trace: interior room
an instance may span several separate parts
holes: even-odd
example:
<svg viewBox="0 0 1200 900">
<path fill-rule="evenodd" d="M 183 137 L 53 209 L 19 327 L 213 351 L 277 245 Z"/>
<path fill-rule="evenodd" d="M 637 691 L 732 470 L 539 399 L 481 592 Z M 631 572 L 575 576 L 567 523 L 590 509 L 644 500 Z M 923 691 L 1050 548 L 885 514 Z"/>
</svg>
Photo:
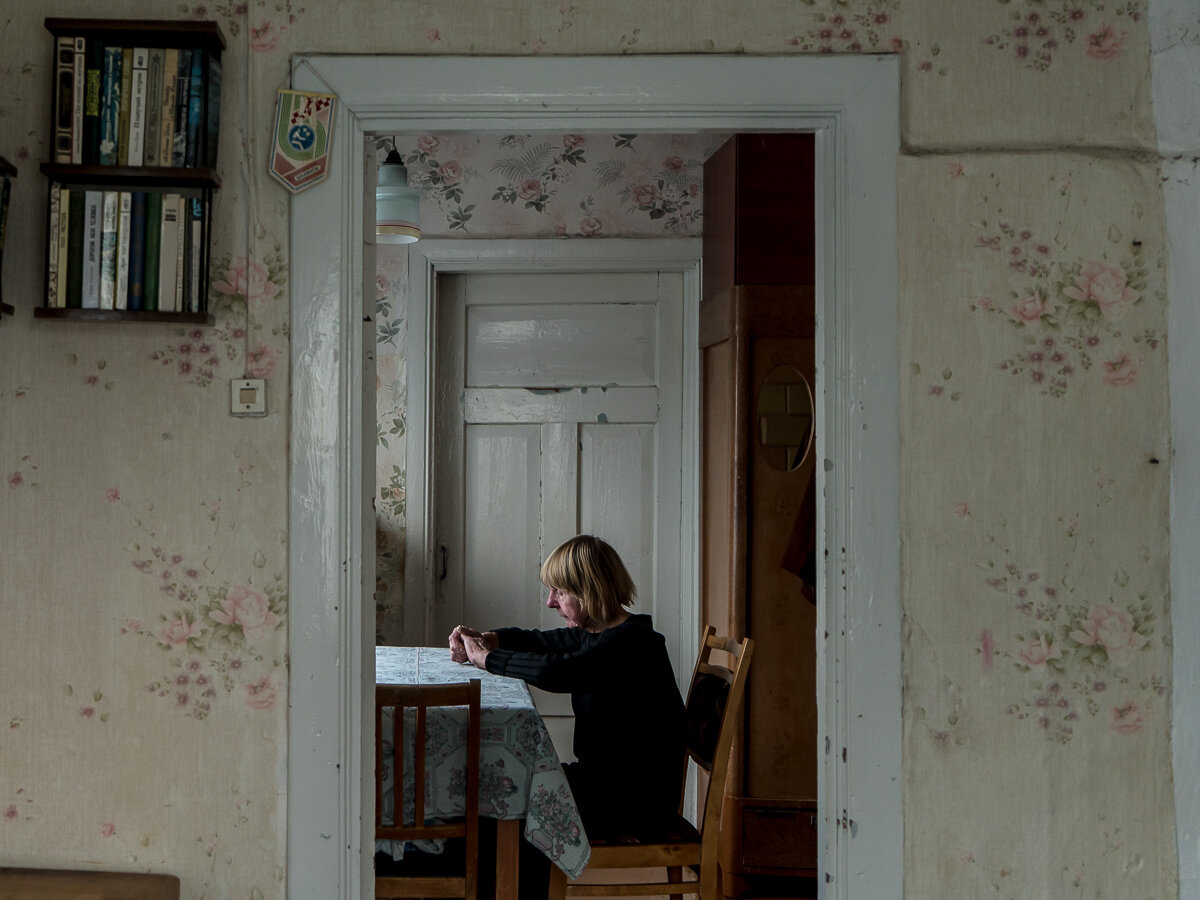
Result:
<svg viewBox="0 0 1200 900">
<path fill-rule="evenodd" d="M 614 248 L 660 272 L 660 244 L 701 254 L 707 213 L 703 164 L 743 128 L 577 126 L 564 96 L 605 97 L 606 68 L 787 61 L 891 67 L 897 89 L 883 97 L 895 147 L 881 166 L 861 167 L 864 120 L 822 130 L 816 99 L 804 101 L 817 138 L 814 443 L 816 592 L 817 670 L 817 833 L 818 887 L 827 898 L 1023 896 L 1191 897 L 1200 892 L 1200 719 L 1189 636 L 1199 631 L 1198 377 L 1192 285 L 1200 279 L 1197 10 L 1186 0 L 955 3 L 951 0 L 635 4 L 250 0 L 243 4 L 69 0 L 4 10 L 0 153 L 8 201 L 0 246 L 0 674 L 0 866 L 177 875 L 181 897 L 368 897 L 364 832 L 372 644 L 444 644 L 430 586 L 440 542 L 423 528 L 437 492 L 423 449 L 439 418 L 422 365 L 430 289 L 472 291 L 481 275 L 454 255 L 469 244 L 494 261 L 541 242 L 600 258 Z M 205 309 L 183 316 L 89 318 L 56 313 L 48 281 L 55 172 L 55 39 L 45 17 L 215 22 L 223 38 L 219 139 L 211 178 L 187 196 L 203 200 Z M 429 84 L 354 82 L 322 59 L 454 66 L 546 63 L 559 79 L 534 92 L 565 123 L 467 126 L 466 92 L 449 86 L 437 105 Z M 677 552 L 669 578 L 647 563 L 656 619 L 686 674 L 703 621 L 701 393 L 682 388 Z M 333 156 L 308 189 L 286 179 L 274 141 L 289 88 L 335 97 Z M 375 247 L 367 230 L 376 171 L 394 144 L 421 192 L 422 241 Z M 699 276 L 680 262 L 683 348 L 678 370 L 698 376 L 704 365 Z M 879 182 L 895 186 L 879 205 L 892 246 L 859 238 Z M 402 112 L 373 113 L 354 98 L 389 92 Z M 888 488 L 871 453 L 882 444 L 895 452 Z M 767 682 L 794 691 L 798 676 L 773 663 Z M 518 74 L 469 94 L 515 92 Z M 865 590 L 878 571 L 895 574 L 895 589 Z M 890 296 L 885 312 L 838 303 Z M 781 190 L 786 175 L 759 164 L 754 173 Z M 889 429 L 873 400 L 893 395 Z M 725 89 L 751 98 L 759 88 L 748 80 Z M 480 570 L 450 557 L 460 578 Z M 536 584 L 522 600 L 538 616 Z"/>
<path fill-rule="evenodd" d="M 460 622 L 550 629 L 562 624 L 536 577 L 540 559 L 575 531 L 606 536 L 629 566 L 639 591 L 635 608 L 661 622 L 681 692 L 688 693 L 697 619 L 725 634 L 755 639 L 756 676 L 747 683 L 747 736 L 739 744 L 736 779 L 731 780 L 726 894 L 768 890 L 816 895 L 817 741 L 815 567 L 812 442 L 814 200 L 813 135 L 775 132 L 741 134 L 411 134 L 378 138 L 380 157 L 398 152 L 409 184 L 423 190 L 422 246 L 377 245 L 376 640 L 379 645 L 417 645 L 442 639 Z M 471 399 L 438 407 L 432 449 L 437 571 L 431 597 L 413 588 L 407 542 L 408 267 L 449 252 L 470 253 L 476 229 L 497 259 L 436 277 L 434 339 L 411 338 L 453 362 L 453 375 L 439 361 L 432 396 Z M 766 327 L 748 329 L 746 352 L 761 360 L 751 400 L 754 435 L 769 421 L 776 455 L 744 463 L 750 507 L 776 510 L 746 527 L 732 509 L 734 457 L 759 459 L 734 439 L 735 342 L 727 318 L 754 321 L 738 303 L 762 315 Z M 574 257 L 563 272 L 510 272 L 511 257 L 551 237 L 609 235 L 603 270 Z M 564 761 L 574 761 L 570 698 L 534 690 L 539 711 Z M 705 288 L 673 271 L 623 272 L 633 240 L 701 270 Z M 753 587 L 736 586 L 730 542 L 732 533 L 754 562 Z M 529 399 L 506 388 L 555 397 L 555 408 L 529 414 Z M 681 517 L 704 519 L 695 545 L 677 535 Z M 634 410 L 633 391 L 656 391 L 653 417 Z M 698 426 L 703 437 L 691 451 L 669 433 Z M 691 333 L 703 333 L 700 351 L 684 362 L 683 346 Z M 737 282 L 744 293 L 717 298 L 725 281 Z M 597 390 L 608 396 L 602 412 L 586 405 Z M 557 483 L 560 469 L 575 473 L 564 488 Z M 794 423 L 783 400 L 791 384 Z M 537 335 L 533 347 L 517 334 Z"/>
</svg>

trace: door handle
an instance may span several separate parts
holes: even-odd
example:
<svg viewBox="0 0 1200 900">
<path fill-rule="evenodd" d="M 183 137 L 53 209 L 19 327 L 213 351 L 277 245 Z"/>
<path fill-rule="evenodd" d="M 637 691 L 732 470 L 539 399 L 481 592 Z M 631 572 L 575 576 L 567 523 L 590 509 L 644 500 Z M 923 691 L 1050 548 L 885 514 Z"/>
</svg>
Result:
<svg viewBox="0 0 1200 900">
<path fill-rule="evenodd" d="M 446 580 L 447 575 L 447 566 L 448 552 L 445 545 L 439 545 L 438 549 L 440 560 L 438 579 L 440 581 Z"/>
</svg>

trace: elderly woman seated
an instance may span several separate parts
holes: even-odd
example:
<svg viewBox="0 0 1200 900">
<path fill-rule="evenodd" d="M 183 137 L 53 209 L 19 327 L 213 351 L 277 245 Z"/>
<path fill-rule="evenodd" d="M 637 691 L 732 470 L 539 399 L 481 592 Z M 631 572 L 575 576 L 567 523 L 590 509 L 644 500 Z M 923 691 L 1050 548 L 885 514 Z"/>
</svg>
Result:
<svg viewBox="0 0 1200 900">
<path fill-rule="evenodd" d="M 541 567 L 541 580 L 549 591 L 545 605 L 558 611 L 567 627 L 546 631 L 506 628 L 483 632 L 459 625 L 448 636 L 452 658 L 500 675 L 518 678 L 546 691 L 571 694 L 575 719 L 574 752 L 578 761 L 564 767 L 589 837 L 645 835 L 674 820 L 684 784 L 685 710 L 662 635 L 654 630 L 650 615 L 630 613 L 637 591 L 620 557 L 608 543 L 591 535 L 578 535 L 553 550 Z M 521 897 L 545 897 L 549 862 L 537 851 L 521 856 Z"/>
</svg>

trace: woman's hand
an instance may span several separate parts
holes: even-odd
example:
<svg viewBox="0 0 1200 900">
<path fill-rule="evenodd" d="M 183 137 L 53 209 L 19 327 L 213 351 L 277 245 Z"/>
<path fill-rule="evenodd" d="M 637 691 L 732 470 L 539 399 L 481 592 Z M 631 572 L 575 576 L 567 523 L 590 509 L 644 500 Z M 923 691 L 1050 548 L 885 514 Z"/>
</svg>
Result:
<svg viewBox="0 0 1200 900">
<path fill-rule="evenodd" d="M 486 639 L 487 635 L 464 636 L 462 641 L 465 653 L 470 663 L 481 669 L 486 669 L 486 658 L 491 649 Z"/>
<path fill-rule="evenodd" d="M 495 632 L 481 633 L 464 625 L 460 625 L 455 627 L 449 636 L 449 646 L 451 653 L 451 660 L 460 663 L 475 662 L 469 656 L 466 646 L 466 642 L 477 640 L 483 641 L 484 649 L 489 650 L 498 647 L 498 638 Z"/>
</svg>

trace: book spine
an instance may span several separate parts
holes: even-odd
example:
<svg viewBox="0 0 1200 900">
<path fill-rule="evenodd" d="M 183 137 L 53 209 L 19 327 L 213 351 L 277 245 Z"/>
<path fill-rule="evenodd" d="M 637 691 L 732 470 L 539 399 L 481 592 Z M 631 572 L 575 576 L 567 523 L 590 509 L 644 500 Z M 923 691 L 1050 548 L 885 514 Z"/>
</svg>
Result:
<svg viewBox="0 0 1200 900">
<path fill-rule="evenodd" d="M 144 309 L 146 236 L 147 198 L 146 192 L 132 192 L 131 201 L 128 270 L 128 289 L 127 308 L 131 310 L 140 310 Z"/>
<path fill-rule="evenodd" d="M 130 96 L 128 165 L 141 167 L 144 163 L 144 141 L 146 130 L 148 64 L 149 48 L 133 48 L 132 56 L 131 92 Z"/>
<path fill-rule="evenodd" d="M 74 40 L 74 75 L 73 98 L 71 163 L 80 165 L 83 161 L 83 125 L 85 102 L 87 54 L 86 38 L 77 36 Z"/>
<path fill-rule="evenodd" d="M 202 311 L 202 294 L 204 270 L 202 216 L 202 201 L 198 198 L 187 199 L 188 221 L 190 232 L 189 255 L 189 279 L 187 311 L 195 313 Z"/>
<path fill-rule="evenodd" d="M 184 196 L 181 200 L 180 217 L 180 243 L 179 264 L 178 311 L 186 312 L 190 311 L 191 297 L 191 286 L 193 263 L 191 248 L 190 199 Z"/>
<path fill-rule="evenodd" d="M 101 191 L 85 190 L 83 267 L 81 304 L 83 308 L 98 308 L 100 297 L 101 221 L 103 195 Z"/>
<path fill-rule="evenodd" d="M 168 48 L 164 51 L 163 74 L 163 82 L 161 92 L 159 136 L 160 147 L 158 156 L 159 166 L 170 167 L 172 163 L 174 126 L 177 88 L 178 48 Z"/>
<path fill-rule="evenodd" d="M 100 257 L 99 309 L 114 309 L 115 299 L 119 210 L 119 191 L 114 191 L 102 191 Z"/>
<path fill-rule="evenodd" d="M 176 86 L 176 101 L 172 147 L 172 166 L 182 167 L 186 164 L 187 130 L 188 112 L 190 97 L 191 63 L 192 50 L 183 47 L 179 51 Z"/>
<path fill-rule="evenodd" d="M 145 129 L 143 160 L 145 166 L 159 166 L 161 106 L 162 100 L 164 51 L 160 48 L 149 49 L 146 84 Z"/>
<path fill-rule="evenodd" d="M 121 82 L 122 49 L 105 47 L 104 52 L 104 73 L 100 114 L 100 135 L 98 163 L 104 165 L 116 165 L 118 158 L 119 122 Z"/>
<path fill-rule="evenodd" d="M 118 258 L 118 249 L 120 237 L 120 190 L 107 190 L 102 193 L 101 220 L 100 281 L 100 309 L 115 309 L 117 281 L 119 265 Z"/>
<path fill-rule="evenodd" d="M 173 311 L 175 307 L 175 295 L 177 280 L 177 264 L 179 249 L 179 194 L 165 194 L 162 201 L 160 229 L 159 270 L 159 282 L 157 308 L 161 311 Z"/>
<path fill-rule="evenodd" d="M 184 310 L 183 301 L 185 286 L 185 264 L 189 242 L 187 238 L 187 215 L 186 198 L 180 197 L 176 200 L 177 214 L 177 236 L 176 281 L 174 290 L 173 311 L 179 312 Z"/>
<path fill-rule="evenodd" d="M 62 213 L 61 204 L 61 190 L 57 184 L 52 184 L 50 191 L 47 238 L 47 263 L 46 296 L 43 304 L 47 307 L 57 307 L 58 301 L 59 252 L 58 235 Z"/>
<path fill-rule="evenodd" d="M 204 151 L 201 145 L 202 133 L 202 118 L 204 114 L 205 74 L 207 70 L 206 51 L 199 49 L 192 51 L 192 63 L 189 84 L 189 95 L 186 144 L 185 151 L 185 166 L 192 167 L 199 165 Z"/>
<path fill-rule="evenodd" d="M 94 39 L 85 39 L 86 51 L 84 109 L 82 163 L 88 165 L 97 164 L 99 157 L 98 145 L 101 128 L 101 111 L 103 103 L 103 76 L 106 53 L 102 43 Z"/>
<path fill-rule="evenodd" d="M 73 143 L 73 122 L 75 103 L 75 70 L 74 37 L 57 37 L 56 42 L 56 64 L 54 122 L 54 163 L 70 163 Z"/>
<path fill-rule="evenodd" d="M 68 188 L 59 187 L 55 189 L 59 197 L 59 208 L 58 231 L 55 237 L 57 244 L 58 272 L 57 293 L 51 305 L 57 307 L 67 307 L 68 283 L 68 266 L 70 262 L 69 230 L 71 193 Z"/>
<path fill-rule="evenodd" d="M 132 196 L 130 191 L 119 191 L 116 258 L 117 270 L 114 297 L 114 309 L 127 309 L 128 295 L 129 257 L 131 237 L 130 230 L 131 226 Z"/>
<path fill-rule="evenodd" d="M 85 196 L 83 190 L 73 189 L 69 191 L 68 241 L 67 293 L 65 306 L 72 308 L 82 307 L 82 285 L 84 266 L 84 249 L 86 230 L 86 219 Z"/>
<path fill-rule="evenodd" d="M 163 201 L 163 195 L 158 192 L 147 193 L 145 237 L 144 284 L 144 310 L 158 310 L 161 233 L 161 221 Z"/>
<path fill-rule="evenodd" d="M 206 89 L 204 121 L 205 133 L 203 165 L 216 168 L 219 139 L 220 113 L 222 83 L 222 60 L 211 50 L 208 54 L 208 69 Z"/>
<path fill-rule="evenodd" d="M 132 74 L 133 48 L 122 48 L 121 76 L 118 112 L 118 137 L 117 146 L 118 165 L 129 165 L 129 149 L 130 139 L 129 134 L 131 118 L 132 94 Z"/>
</svg>

